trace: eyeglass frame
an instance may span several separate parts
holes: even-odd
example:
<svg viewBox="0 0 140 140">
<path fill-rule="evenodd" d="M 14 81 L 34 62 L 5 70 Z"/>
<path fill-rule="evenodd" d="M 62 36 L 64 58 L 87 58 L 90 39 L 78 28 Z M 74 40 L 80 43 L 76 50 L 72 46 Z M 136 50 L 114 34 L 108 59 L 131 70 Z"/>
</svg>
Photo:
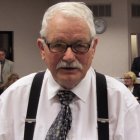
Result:
<svg viewBox="0 0 140 140">
<path fill-rule="evenodd" d="M 84 52 L 82 52 L 75 50 L 76 43 L 70 44 L 66 44 L 65 42 L 61 42 L 66 45 L 66 48 L 62 51 L 55 52 L 51 50 L 51 46 L 50 48 L 51 43 L 48 43 L 45 37 L 42 37 L 43 40 L 46 46 L 47 44 L 48 47 L 50 52 L 55 53 L 65 53 L 66 52 L 68 48 L 72 48 L 71 49 L 74 53 L 83 54 L 87 53 L 89 50 L 91 46 L 92 40 L 92 38 L 89 42 L 91 43 L 82 43 L 79 45 L 84 44 L 88 45 L 88 47 L 84 47 L 88 49 Z M 77 44 L 78 46 L 78 43 Z M 74 47 L 74 45 L 75 45 L 75 46 Z"/>
</svg>

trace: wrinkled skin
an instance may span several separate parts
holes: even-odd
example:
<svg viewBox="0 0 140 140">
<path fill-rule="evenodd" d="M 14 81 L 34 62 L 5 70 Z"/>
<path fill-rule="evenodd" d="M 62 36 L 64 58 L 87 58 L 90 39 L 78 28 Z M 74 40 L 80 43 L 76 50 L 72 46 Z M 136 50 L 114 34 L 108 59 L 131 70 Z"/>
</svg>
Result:
<svg viewBox="0 0 140 140">
<path fill-rule="evenodd" d="M 87 72 L 87 71 L 91 65 L 94 56 L 97 43 L 97 39 L 94 39 L 91 44 L 92 44 L 88 52 L 84 54 L 81 54 L 75 53 L 70 49 L 72 48 L 68 48 L 65 53 L 54 53 L 50 52 L 48 47 L 47 45 L 43 46 L 42 40 L 40 37 L 37 41 L 39 47 L 41 52 L 41 56 L 44 61 L 47 65 L 48 69 L 50 70 L 55 81 L 63 87 L 67 89 L 70 89 L 74 87 L 83 79 Z M 76 42 L 77 41 L 81 41 L 87 43 L 89 43 L 91 40 L 89 28 L 85 21 L 84 21 L 79 18 L 70 17 L 66 17 L 61 14 L 61 16 L 59 13 L 51 19 L 48 24 L 46 38 L 49 43 L 57 41 L 62 41 L 67 43 L 67 44 Z M 57 64 L 62 60 L 68 62 L 66 63 L 71 63 L 77 60 L 82 66 L 82 69 L 77 68 L 69 69 L 64 68 L 56 69 Z"/>
</svg>

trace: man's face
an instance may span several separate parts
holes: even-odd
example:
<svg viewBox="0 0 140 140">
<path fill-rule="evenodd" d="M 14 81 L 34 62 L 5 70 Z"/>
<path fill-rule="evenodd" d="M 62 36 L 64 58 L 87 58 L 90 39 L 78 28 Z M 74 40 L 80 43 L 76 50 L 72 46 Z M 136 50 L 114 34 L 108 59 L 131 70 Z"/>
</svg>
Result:
<svg viewBox="0 0 140 140">
<path fill-rule="evenodd" d="M 6 60 L 5 59 L 5 52 L 1 51 L 0 52 L 0 61 Z"/>
<path fill-rule="evenodd" d="M 90 47 L 89 51 L 87 53 L 81 54 L 73 52 L 71 48 L 69 46 L 66 51 L 67 52 L 61 53 L 63 52 L 55 53 L 51 53 L 47 45 L 43 46 L 42 40 L 38 38 L 38 46 L 40 47 L 41 51 L 42 58 L 45 62 L 47 64 L 48 68 L 51 72 L 53 77 L 57 83 L 58 83 L 63 87 L 69 89 L 73 88 L 75 86 L 83 79 L 87 72 L 90 66 L 94 55 L 97 42 L 96 38 Z M 78 42 L 91 44 L 90 32 L 88 26 L 85 22 L 80 19 L 75 18 L 65 17 L 59 14 L 57 14 L 49 23 L 47 28 L 48 30 L 46 35 L 46 39 L 48 43 L 52 43 L 61 42 L 68 44 L 73 44 Z M 79 65 L 82 67 L 77 67 L 77 66 L 70 68 L 62 67 L 62 64 L 59 68 L 58 65 L 61 61 L 70 64 L 74 63 Z"/>
</svg>

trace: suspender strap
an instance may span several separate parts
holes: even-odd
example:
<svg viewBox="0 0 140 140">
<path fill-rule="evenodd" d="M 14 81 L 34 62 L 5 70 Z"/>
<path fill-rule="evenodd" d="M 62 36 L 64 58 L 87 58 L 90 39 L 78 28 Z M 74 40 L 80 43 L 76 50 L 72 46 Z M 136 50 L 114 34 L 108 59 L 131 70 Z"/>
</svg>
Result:
<svg viewBox="0 0 140 140">
<path fill-rule="evenodd" d="M 27 112 L 26 117 L 25 125 L 24 140 L 31 140 L 33 139 L 34 129 L 36 121 L 36 117 L 38 105 L 40 94 L 40 92 L 41 88 L 44 75 L 45 72 L 40 72 L 36 74 L 33 80 L 33 82 L 31 88 L 29 99 Z"/>
<path fill-rule="evenodd" d="M 109 129 L 108 108 L 107 90 L 107 87 L 106 80 L 105 76 L 101 74 L 96 72 L 96 80 L 97 84 L 96 82 L 97 96 L 97 113 L 98 121 L 97 119 L 98 125 L 98 139 L 101 140 L 109 140 Z"/>
</svg>

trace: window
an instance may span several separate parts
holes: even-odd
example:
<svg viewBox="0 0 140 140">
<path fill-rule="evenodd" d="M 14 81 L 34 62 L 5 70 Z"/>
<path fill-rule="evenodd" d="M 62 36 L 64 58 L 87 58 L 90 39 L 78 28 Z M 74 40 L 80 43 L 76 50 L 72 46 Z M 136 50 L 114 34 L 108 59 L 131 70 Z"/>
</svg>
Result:
<svg viewBox="0 0 140 140">
<path fill-rule="evenodd" d="M 0 31 L 0 48 L 3 48 L 7 51 L 6 58 L 12 61 L 13 61 L 13 31 Z"/>
<path fill-rule="evenodd" d="M 99 4 L 97 5 L 88 5 L 88 6 L 92 11 L 95 17 L 111 17 L 111 4 Z"/>
<path fill-rule="evenodd" d="M 132 4 L 131 7 L 131 13 L 132 17 L 140 17 L 140 4 Z"/>
</svg>

